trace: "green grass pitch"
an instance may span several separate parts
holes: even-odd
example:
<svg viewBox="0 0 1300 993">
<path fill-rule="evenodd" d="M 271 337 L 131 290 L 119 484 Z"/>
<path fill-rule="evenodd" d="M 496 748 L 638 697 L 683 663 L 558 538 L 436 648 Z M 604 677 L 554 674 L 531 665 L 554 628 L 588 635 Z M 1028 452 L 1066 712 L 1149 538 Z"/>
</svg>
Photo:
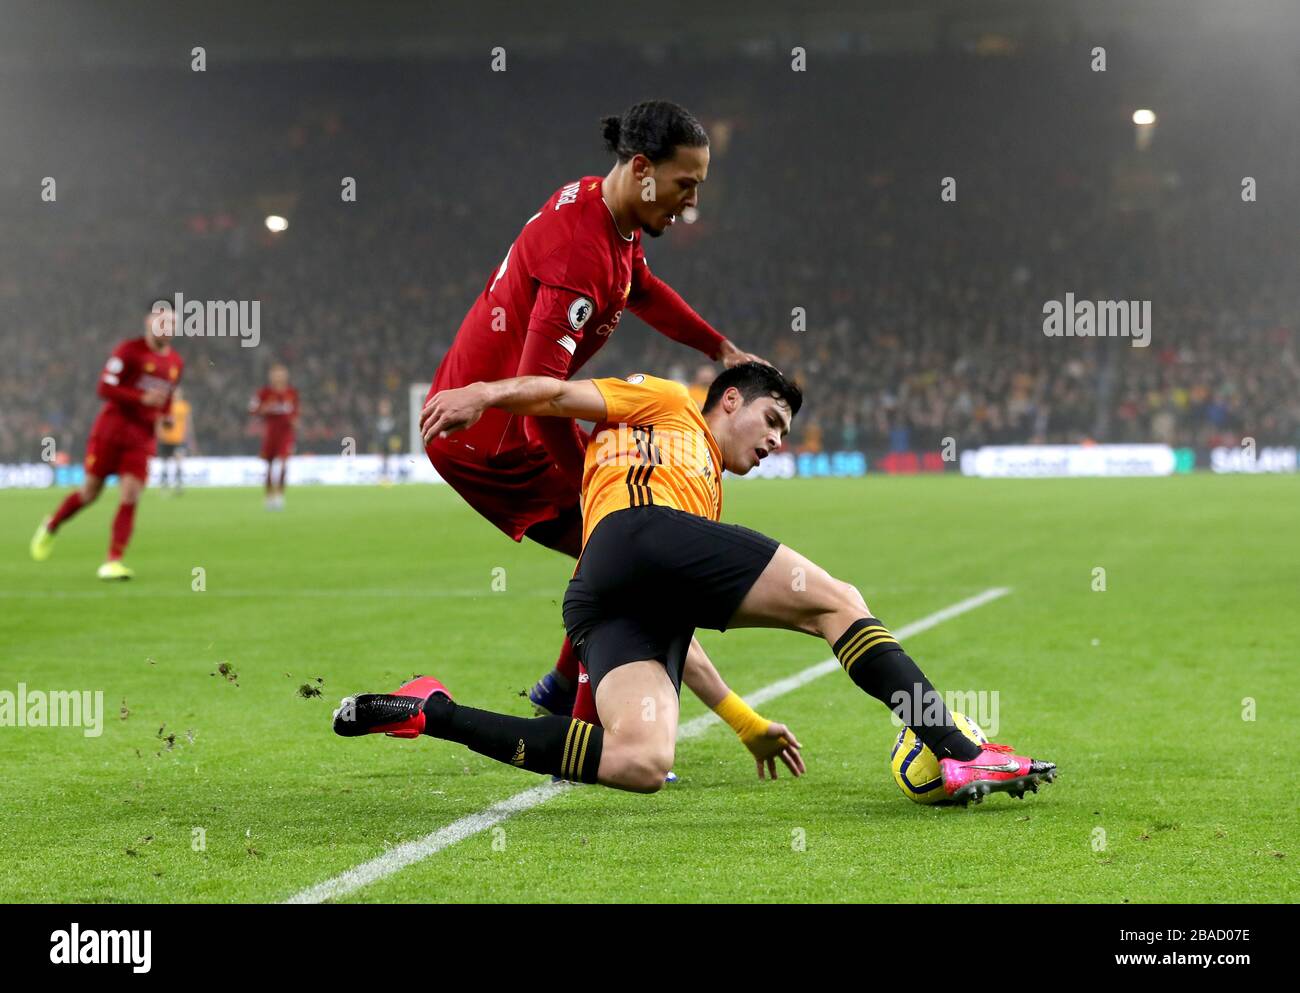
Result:
<svg viewBox="0 0 1300 993">
<path fill-rule="evenodd" d="M 835 672 L 762 706 L 763 713 L 789 724 L 804 741 L 808 777 L 758 783 L 748 754 L 721 725 L 678 747 L 678 783 L 649 798 L 580 786 L 345 897 L 357 901 L 1190 901 L 1296 901 L 1297 809 L 1289 709 L 1296 703 L 1299 478 L 1194 476 L 1147 480 L 989 481 L 953 477 L 729 483 L 725 518 L 770 532 L 859 587 L 877 615 L 896 628 L 993 586 L 1012 593 L 906 641 L 940 689 L 998 693 L 999 739 L 1060 764 L 1059 780 L 1021 802 L 1000 794 L 971 809 L 919 807 L 902 798 L 887 770 L 894 729 L 885 710 Z M 543 781 L 445 742 L 334 738 L 330 710 L 347 692 L 390 689 L 417 671 L 440 675 L 462 702 L 524 715 L 520 691 L 552 664 L 562 636 L 559 603 L 572 563 L 539 547 L 513 544 L 441 487 L 291 490 L 284 514 L 266 513 L 256 490 L 192 491 L 177 499 L 146 493 L 128 559 L 140 578 L 112 587 L 97 582 L 117 490 L 66 526 L 48 563 L 29 561 L 26 540 L 59 493 L 0 492 L 0 690 L 103 690 L 104 734 L 90 739 L 80 729 L 0 727 L 0 901 L 279 901 Z M 792 633 L 744 631 L 700 636 L 725 678 L 743 695 L 830 657 L 826 645 Z M 687 694 L 683 720 L 703 712 Z M 1105 569 L 1105 591 L 1093 590 L 1096 568 Z"/>
</svg>

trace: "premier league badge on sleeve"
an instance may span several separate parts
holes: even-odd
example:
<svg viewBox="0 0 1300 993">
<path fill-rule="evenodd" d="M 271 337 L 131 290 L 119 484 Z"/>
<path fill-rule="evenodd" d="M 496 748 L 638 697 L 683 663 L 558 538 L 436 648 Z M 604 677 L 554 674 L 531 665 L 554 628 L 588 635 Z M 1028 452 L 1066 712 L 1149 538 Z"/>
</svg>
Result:
<svg viewBox="0 0 1300 993">
<path fill-rule="evenodd" d="M 570 304 L 567 315 L 571 328 L 576 331 L 582 328 L 591 315 L 593 308 L 592 302 L 584 297 L 579 297 Z"/>
</svg>

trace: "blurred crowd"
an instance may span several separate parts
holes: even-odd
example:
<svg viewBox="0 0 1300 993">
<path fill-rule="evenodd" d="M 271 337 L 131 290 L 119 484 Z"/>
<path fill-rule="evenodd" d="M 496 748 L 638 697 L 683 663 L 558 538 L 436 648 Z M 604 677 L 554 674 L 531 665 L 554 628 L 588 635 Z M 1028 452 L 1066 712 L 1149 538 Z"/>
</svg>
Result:
<svg viewBox="0 0 1300 993">
<path fill-rule="evenodd" d="M 254 453 L 258 431 L 246 405 L 273 362 L 285 362 L 301 395 L 300 452 L 376 449 L 380 402 L 389 401 L 403 431 L 410 385 L 427 383 L 467 310 L 525 221 L 554 189 L 577 176 L 608 171 L 597 119 L 651 95 L 678 99 L 702 117 L 714 140 L 698 221 L 644 242 L 651 267 L 724 334 L 798 378 L 809 398 L 789 443 L 798 450 L 934 450 L 951 437 L 963 448 L 985 443 L 1151 441 L 1208 448 L 1250 436 L 1260 444 L 1300 444 L 1300 304 L 1295 270 L 1300 238 L 1296 129 L 1268 125 L 1273 94 L 1264 81 L 1172 80 L 1154 91 L 1161 120 L 1149 149 L 1138 150 L 1121 80 L 1063 69 L 1059 58 L 828 58 L 804 75 L 764 59 L 707 60 L 606 52 L 581 59 L 516 59 L 500 74 L 487 61 L 239 64 L 198 73 L 106 67 L 53 76 L 31 73 L 2 80 L 26 110 L 7 130 L 29 137 L 0 159 L 0 463 L 36 460 L 46 436 L 79 459 L 98 404 L 94 383 L 113 345 L 138 331 L 155 297 L 261 301 L 260 345 L 210 338 L 181 339 L 198 450 L 206 454 Z M 1046 337 L 1043 304 L 1069 294 L 1080 300 L 1150 300 L 1151 346 L 1120 338 Z M 651 371 L 705 384 L 701 359 L 628 316 L 584 375 Z M 262 223 L 268 213 L 286 216 L 289 230 L 273 235 Z M 1259 203 L 1241 199 L 1245 176 L 1257 179 Z M 53 202 L 40 197 L 45 176 L 57 183 Z M 347 178 L 355 179 L 355 203 L 340 196 Z"/>
</svg>

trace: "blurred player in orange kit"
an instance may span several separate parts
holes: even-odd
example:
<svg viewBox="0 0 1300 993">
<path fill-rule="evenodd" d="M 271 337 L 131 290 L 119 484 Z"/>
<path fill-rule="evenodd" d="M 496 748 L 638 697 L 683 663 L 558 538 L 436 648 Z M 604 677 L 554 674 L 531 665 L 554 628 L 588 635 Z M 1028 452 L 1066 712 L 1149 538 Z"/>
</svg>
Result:
<svg viewBox="0 0 1300 993">
<path fill-rule="evenodd" d="M 94 423 L 87 443 L 83 488 L 70 494 L 49 518 L 41 523 L 29 547 L 34 560 L 43 562 L 51 555 L 54 536 L 63 523 L 98 498 L 107 477 L 117 474 L 122 498 L 113 520 L 107 559 L 96 572 L 102 580 L 128 580 L 135 574 L 120 561 L 132 534 L 137 503 L 147 482 L 149 458 L 155 453 L 157 421 L 172 410 L 173 395 L 183 372 L 183 358 L 170 346 L 176 322 L 172 310 L 155 304 L 145 319 L 145 335 L 125 340 L 114 349 L 99 378 L 97 393 L 105 402 Z"/>
<path fill-rule="evenodd" d="M 298 390 L 289 385 L 289 374 L 286 366 L 278 363 L 269 370 L 269 385 L 260 388 L 250 403 L 249 412 L 264 419 L 264 432 L 260 455 L 267 463 L 265 486 L 267 510 L 283 510 L 288 460 L 293 452 L 299 408 Z M 279 461 L 279 473 L 275 473 L 275 464 Z"/>
<path fill-rule="evenodd" d="M 193 449 L 194 439 L 191 414 L 192 408 L 188 401 L 184 399 L 182 388 L 178 386 L 173 396 L 171 411 L 158 420 L 158 454 L 160 462 L 160 487 L 164 493 L 173 492 L 178 495 L 183 494 L 182 473 L 183 457 Z M 173 474 L 169 489 L 168 475 L 169 463 Z"/>
</svg>

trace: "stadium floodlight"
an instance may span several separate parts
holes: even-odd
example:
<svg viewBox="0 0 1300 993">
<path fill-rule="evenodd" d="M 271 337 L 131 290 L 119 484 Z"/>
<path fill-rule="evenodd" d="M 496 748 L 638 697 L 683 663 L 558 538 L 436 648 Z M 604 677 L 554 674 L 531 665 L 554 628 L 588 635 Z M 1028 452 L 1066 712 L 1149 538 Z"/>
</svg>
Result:
<svg viewBox="0 0 1300 993">
<path fill-rule="evenodd" d="M 681 218 L 685 224 L 694 224 L 698 219 L 699 213 L 697 208 L 688 206 L 684 208 L 681 214 Z"/>
<path fill-rule="evenodd" d="M 288 226 L 287 219 L 279 215 L 270 215 L 265 218 L 265 225 L 269 231 L 276 233 L 284 232 Z"/>
<path fill-rule="evenodd" d="M 1151 109 L 1139 109 L 1134 111 L 1132 118 L 1132 122 L 1136 125 L 1142 126 L 1144 125 L 1148 126 L 1156 124 L 1156 115 Z"/>
</svg>

